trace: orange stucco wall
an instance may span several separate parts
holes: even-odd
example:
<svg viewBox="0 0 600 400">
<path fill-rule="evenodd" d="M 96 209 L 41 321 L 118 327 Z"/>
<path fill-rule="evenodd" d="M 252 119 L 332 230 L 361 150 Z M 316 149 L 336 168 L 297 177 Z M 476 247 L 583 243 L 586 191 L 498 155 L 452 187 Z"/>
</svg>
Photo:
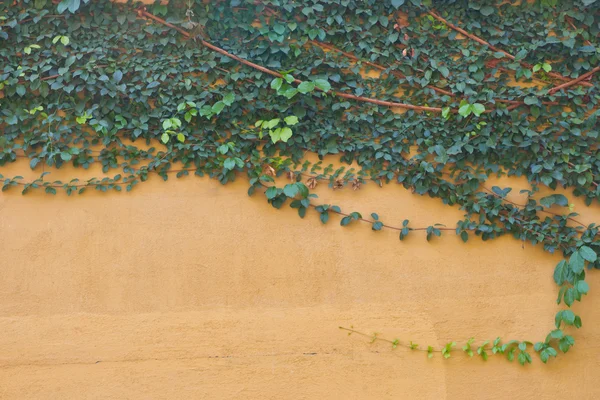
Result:
<svg viewBox="0 0 600 400">
<path fill-rule="evenodd" d="M 475 239 L 464 245 L 452 232 L 427 244 L 423 233 L 413 233 L 404 243 L 391 231 L 373 232 L 366 225 L 341 228 L 337 222 L 322 226 L 314 212 L 301 220 L 292 209 L 275 210 L 259 196 L 248 198 L 245 179 L 226 186 L 205 178 L 188 177 L 165 182 L 155 176 L 128 194 L 90 192 L 80 196 L 50 196 L 37 191 L 22 197 L 17 190 L 0 194 L 0 399 L 96 398 L 133 399 L 400 399 L 553 399 L 562 397 L 600 398 L 600 388 L 595 380 L 600 362 L 598 345 L 600 337 L 600 274 L 590 273 L 590 295 L 574 308 L 583 318 L 584 328 L 574 334 L 577 344 L 571 352 L 544 366 L 536 357 L 533 365 L 524 368 L 493 356 L 487 363 L 458 353 L 448 361 L 380 343 L 370 344 L 366 337 L 348 336 L 337 328 L 342 325 L 424 345 L 442 345 L 450 340 L 507 338 L 540 340 L 551 328 L 557 307 L 552 271 L 559 258 L 508 237 L 485 243 Z M 453 227 L 463 213 L 436 200 L 415 195 L 394 184 L 381 188 L 371 184 L 358 191 L 317 188 L 321 199 L 366 214 L 377 211 L 384 221 L 397 224 L 407 217 L 415 227 L 440 222 Z M 5 176 L 39 176 L 23 161 L 0 169 Z M 574 199 L 575 207 L 585 222 L 600 221 L 598 207 L 587 208 Z M 84 177 L 82 170 L 53 171 L 53 179 Z M 512 180 L 503 182 L 517 188 L 524 181 Z M 99 176 L 95 169 L 86 176 Z"/>
</svg>

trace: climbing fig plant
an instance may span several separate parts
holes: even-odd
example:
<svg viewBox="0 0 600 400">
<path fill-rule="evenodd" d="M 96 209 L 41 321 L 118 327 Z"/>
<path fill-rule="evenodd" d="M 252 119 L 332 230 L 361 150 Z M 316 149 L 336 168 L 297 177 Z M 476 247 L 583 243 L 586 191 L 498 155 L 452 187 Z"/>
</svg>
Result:
<svg viewBox="0 0 600 400">
<path fill-rule="evenodd" d="M 547 252 L 563 255 L 553 274 L 562 308 L 555 316 L 554 329 L 538 341 L 507 340 L 451 342 L 441 347 L 384 339 L 372 334 L 372 339 L 447 358 L 457 351 L 484 358 L 497 353 L 525 365 L 536 351 L 544 363 L 575 345 L 574 331 L 582 326 L 582 320 L 570 308 L 590 291 L 585 279 L 587 271 L 600 268 L 599 226 L 580 223 L 567 196 L 558 193 L 539 198 L 539 187 L 563 188 L 592 208 L 599 205 L 600 158 L 598 132 L 600 2 L 592 0 L 529 1 L 514 5 L 507 1 L 345 0 L 189 0 L 150 4 L 116 4 L 106 0 L 24 0 L 0 4 L 0 166 L 25 158 L 40 177 L 29 181 L 19 176 L 2 177 L 2 190 L 84 193 L 87 189 L 129 191 L 155 173 L 167 180 L 169 176 L 206 175 L 225 184 L 245 175 L 249 183 L 248 195 L 261 194 L 274 207 L 292 206 L 302 218 L 314 213 L 324 225 L 337 215 L 342 226 L 365 224 L 375 232 L 393 229 L 401 240 L 422 230 L 429 242 L 452 231 L 466 242 L 474 237 L 486 241 L 505 235 L 540 246 Z M 429 196 L 464 210 L 464 217 L 454 228 L 433 223 L 426 227 L 414 227 L 409 220 L 389 221 L 372 210 L 366 215 L 331 204 L 321 204 L 313 190 L 317 185 L 358 190 L 366 183 L 381 185 L 398 184 L 420 196 Z M 485 184 L 491 176 L 524 176 L 530 184 L 525 205 L 507 199 L 512 189 Z M 99 162 L 105 176 L 65 182 L 51 179 L 51 169 L 66 166 L 86 169 Z M 341 167 L 306 161 L 306 154 L 338 156 Z"/>
</svg>

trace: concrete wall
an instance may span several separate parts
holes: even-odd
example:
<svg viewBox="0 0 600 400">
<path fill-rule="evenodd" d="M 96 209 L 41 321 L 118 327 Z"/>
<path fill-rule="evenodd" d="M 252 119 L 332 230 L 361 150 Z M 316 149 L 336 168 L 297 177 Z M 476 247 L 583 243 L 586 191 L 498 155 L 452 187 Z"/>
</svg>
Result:
<svg viewBox="0 0 600 400">
<path fill-rule="evenodd" d="M 415 232 L 403 243 L 393 231 L 373 232 L 364 224 L 342 229 L 337 222 L 322 226 L 314 212 L 301 220 L 292 209 L 276 211 L 259 196 L 248 198 L 245 179 L 226 186 L 205 178 L 161 179 L 155 176 L 128 194 L 94 192 L 72 197 L 35 192 L 22 197 L 17 190 L 0 194 L 0 399 L 98 398 L 133 399 L 191 398 L 196 399 L 506 399 L 554 399 L 565 396 L 589 399 L 600 397 L 600 388 L 595 380 L 600 362 L 598 345 L 600 338 L 600 274 L 590 273 L 590 295 L 574 308 L 582 316 L 584 328 L 574 334 L 577 346 L 566 355 L 544 366 L 537 358 L 526 368 L 497 357 L 485 362 L 458 354 L 449 361 L 381 343 L 369 344 L 367 337 L 348 336 L 337 328 L 341 325 L 437 347 L 451 340 L 507 338 L 541 340 L 551 328 L 557 307 L 552 271 L 559 258 L 508 237 L 486 243 L 476 239 L 464 244 L 451 232 L 427 244 L 424 233 Z M 396 185 L 380 188 L 370 183 L 359 191 L 319 189 L 320 199 L 366 214 L 377 211 L 384 221 L 398 225 L 407 217 L 415 227 L 439 222 L 452 226 L 463 216 L 459 210 L 413 194 Z M 23 161 L 0 169 L 1 174 L 36 176 Z M 598 205 L 588 208 L 574 201 L 585 222 L 600 221 Z M 84 177 L 81 170 L 52 172 L 53 179 Z M 512 180 L 501 182 L 517 188 L 523 181 Z M 515 188 L 512 200 L 522 201 Z M 99 176 L 93 169 L 86 176 Z"/>
</svg>

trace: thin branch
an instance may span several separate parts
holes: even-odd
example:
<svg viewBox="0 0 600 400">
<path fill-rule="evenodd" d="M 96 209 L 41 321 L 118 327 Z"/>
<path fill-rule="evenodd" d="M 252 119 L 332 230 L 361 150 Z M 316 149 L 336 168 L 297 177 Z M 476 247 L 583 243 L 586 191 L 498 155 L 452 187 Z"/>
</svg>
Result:
<svg viewBox="0 0 600 400">
<path fill-rule="evenodd" d="M 442 113 L 442 108 L 438 107 L 434 107 L 420 106 L 409 104 L 387 101 L 348 94 L 335 91 L 331 92 L 338 97 L 389 107 L 394 107 L 419 111 Z M 210 49 L 264 73 L 281 78 L 284 76 L 277 72 L 239 57 L 204 40 L 199 40 L 204 46 Z M 177 31 L 187 38 L 190 38 L 190 34 L 186 31 L 148 12 L 144 9 L 140 9 L 137 14 L 151 19 Z M 303 82 L 295 78 L 294 83 L 299 84 Z M 316 87 L 315 90 L 325 92 L 321 89 Z M 458 111 L 452 110 L 455 114 Z"/>
<path fill-rule="evenodd" d="M 548 91 L 548 94 L 551 95 L 558 91 L 569 87 L 579 83 L 580 82 L 591 76 L 597 72 L 600 71 L 600 66 L 598 66 L 593 69 L 575 79 L 560 85 L 553 88 Z"/>
<path fill-rule="evenodd" d="M 507 52 L 492 45 L 488 42 L 480 38 L 449 22 L 445 19 L 432 10 L 427 13 L 439 21 L 445 24 L 452 29 L 477 42 L 497 52 L 503 53 L 506 57 L 512 60 L 516 61 L 516 57 Z M 554 72 L 549 72 L 548 75 L 560 80 L 567 81 L 569 80 L 569 78 Z M 528 68 L 532 68 L 531 65 L 521 61 L 517 61 L 523 66 Z M 581 85 L 593 87 L 593 84 L 586 82 L 581 82 Z"/>
</svg>

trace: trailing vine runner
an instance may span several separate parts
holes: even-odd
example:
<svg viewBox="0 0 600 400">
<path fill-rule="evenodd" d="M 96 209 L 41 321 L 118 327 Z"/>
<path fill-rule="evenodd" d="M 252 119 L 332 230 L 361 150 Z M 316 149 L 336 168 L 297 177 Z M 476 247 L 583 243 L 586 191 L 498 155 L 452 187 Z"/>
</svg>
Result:
<svg viewBox="0 0 600 400">
<path fill-rule="evenodd" d="M 567 188 L 595 208 L 600 200 L 600 153 L 598 149 L 599 52 L 600 8 L 595 0 L 562 1 L 538 0 L 516 6 L 503 2 L 388 0 L 272 0 L 172 1 L 167 5 L 114 4 L 108 0 L 23 1 L 0 7 L 0 166 L 25 158 L 40 177 L 32 181 L 4 176 L 2 191 L 17 187 L 24 193 L 40 188 L 48 193 L 84 193 L 87 189 L 129 191 L 155 173 L 167 180 L 170 174 L 208 176 L 226 184 L 245 174 L 249 182 L 249 195 L 260 192 L 275 209 L 289 204 L 302 217 L 315 212 L 325 224 L 333 213 L 340 216 L 340 224 L 366 223 L 373 230 L 394 229 L 402 240 L 414 231 L 425 231 L 427 241 L 453 230 L 465 242 L 474 236 L 487 241 L 507 234 L 565 256 L 553 271 L 559 289 L 557 302 L 568 307 L 555 314 L 555 329 L 539 341 L 516 340 L 475 343 L 471 338 L 461 348 L 467 355 L 501 354 L 524 365 L 532 362 L 531 351 L 538 352 L 543 363 L 576 343 L 569 331 L 583 324 L 569 307 L 589 292 L 585 271 L 600 268 L 599 226 L 580 223 L 565 195 L 537 196 L 540 186 Z M 311 190 L 320 184 L 357 190 L 366 182 L 381 185 L 397 183 L 419 195 L 427 195 L 464 210 L 465 216 L 454 228 L 437 225 L 414 227 L 408 220 L 385 223 L 376 212 L 367 217 L 332 204 L 321 204 Z M 490 176 L 526 176 L 531 186 L 525 204 L 517 204 L 506 198 L 511 189 L 485 185 Z M 107 176 L 66 182 L 52 180 L 48 170 L 66 165 L 86 169 L 98 162 Z M 437 348 L 366 335 L 374 339 L 449 358 L 456 342 Z M 321 157 L 338 154 L 342 167 L 304 161 L 308 151 Z M 341 327 L 350 333 L 365 334 L 351 327 Z M 290 179 L 281 186 L 279 177 Z"/>
</svg>

